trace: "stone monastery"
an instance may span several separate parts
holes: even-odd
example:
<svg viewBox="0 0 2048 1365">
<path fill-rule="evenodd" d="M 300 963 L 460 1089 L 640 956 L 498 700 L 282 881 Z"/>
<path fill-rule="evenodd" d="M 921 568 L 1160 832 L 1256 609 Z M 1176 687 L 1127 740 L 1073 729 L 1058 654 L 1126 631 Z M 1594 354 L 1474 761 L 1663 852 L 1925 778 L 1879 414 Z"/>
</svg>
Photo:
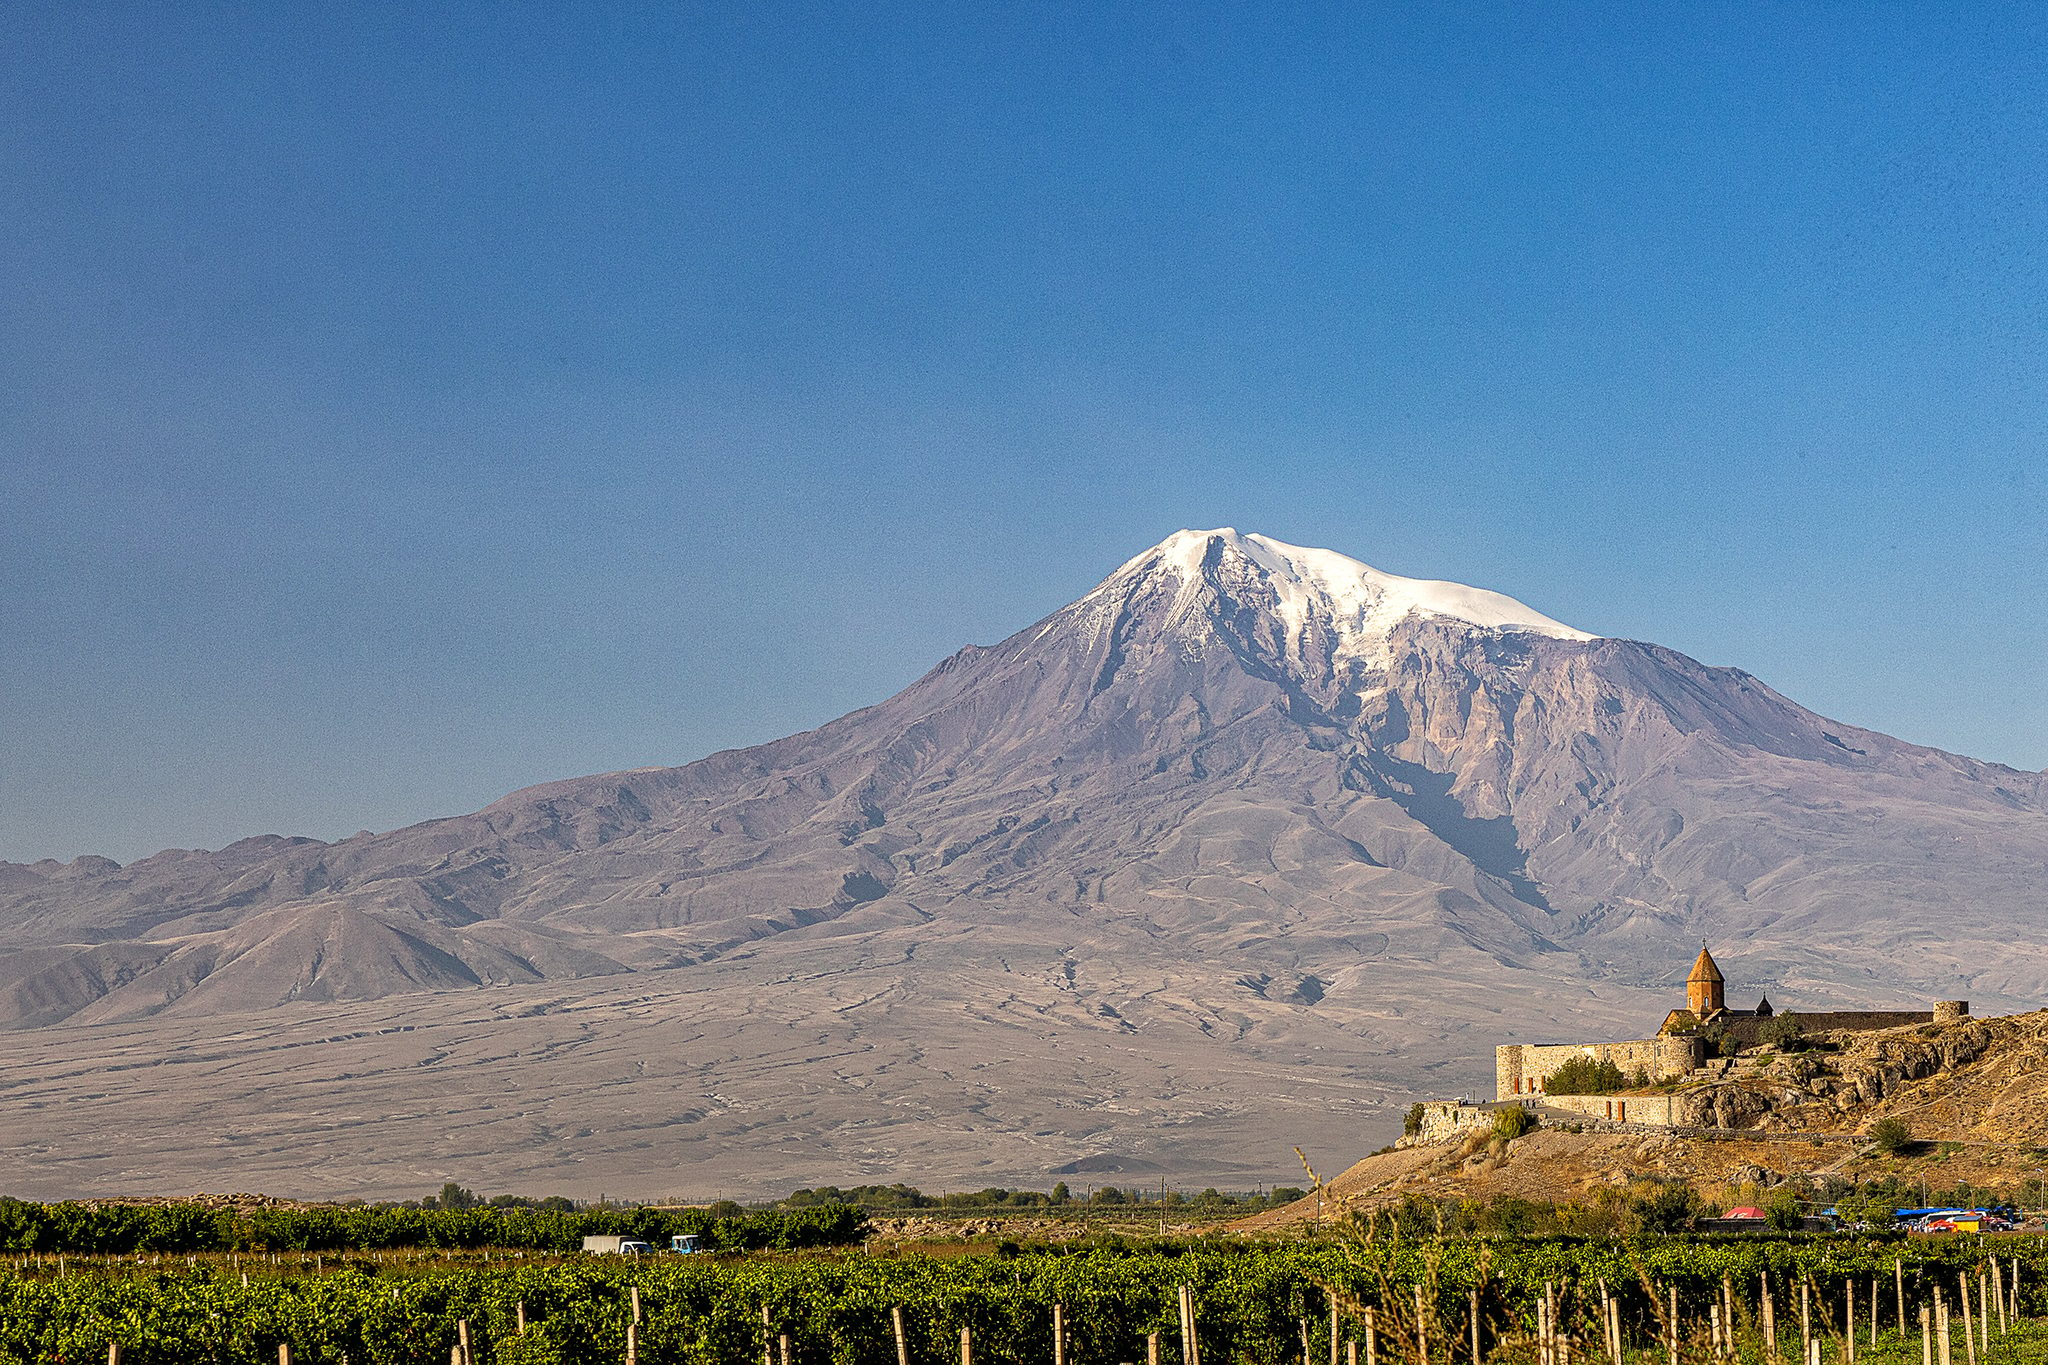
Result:
<svg viewBox="0 0 2048 1365">
<path fill-rule="evenodd" d="M 1551 1095 L 1544 1088 L 1549 1077 L 1568 1061 L 1579 1058 L 1612 1063 L 1640 1089 L 1687 1079 L 1706 1068 L 1712 1059 L 1764 1041 L 1775 1012 L 1766 997 L 1751 1009 L 1730 1009 L 1726 1003 L 1724 976 L 1704 945 L 1687 979 L 1687 1006 L 1671 1010 L 1655 1038 L 1625 1041 L 1545 1044 L 1509 1044 L 1496 1047 L 1496 1101 L 1540 1099 L 1543 1104 L 1615 1120 L 1668 1124 L 1675 1121 L 1670 1099 L 1662 1096 Z M 1941 1001 L 1924 1011 L 1831 1011 L 1787 1015 L 1803 1031 L 1880 1029 L 1933 1022 L 1949 1022 L 1969 1016 L 1967 1001 Z"/>
</svg>

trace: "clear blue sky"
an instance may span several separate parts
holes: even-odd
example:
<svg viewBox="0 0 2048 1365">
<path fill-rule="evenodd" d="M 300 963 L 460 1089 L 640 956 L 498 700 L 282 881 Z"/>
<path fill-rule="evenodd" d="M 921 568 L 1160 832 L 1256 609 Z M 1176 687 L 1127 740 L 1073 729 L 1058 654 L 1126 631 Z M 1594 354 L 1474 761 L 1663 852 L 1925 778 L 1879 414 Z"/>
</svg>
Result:
<svg viewBox="0 0 2048 1365">
<path fill-rule="evenodd" d="M 2048 14 L 2037 5 L 861 5 L 23 5 L 7 14 L 0 75 L 0 857 L 134 856 L 270 830 L 332 837 L 470 809 L 532 780 L 688 759 L 814 725 L 893 691 L 960 644 L 997 639 L 1078 595 L 1124 558 L 1181 526 L 1231 525 L 1512 593 L 1559 619 L 1742 667 L 1834 717 L 2028 769 L 2048 765 L 2048 374 Z"/>
</svg>

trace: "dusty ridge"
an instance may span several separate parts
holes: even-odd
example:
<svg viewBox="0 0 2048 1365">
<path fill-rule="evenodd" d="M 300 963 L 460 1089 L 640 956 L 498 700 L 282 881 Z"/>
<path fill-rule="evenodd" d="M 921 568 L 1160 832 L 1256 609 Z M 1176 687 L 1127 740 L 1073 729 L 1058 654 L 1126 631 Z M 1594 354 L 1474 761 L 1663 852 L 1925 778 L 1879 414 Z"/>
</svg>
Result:
<svg viewBox="0 0 2048 1365">
<path fill-rule="evenodd" d="M 2023 1015 L 1880 1031 L 1815 1034 L 1842 1051 L 1748 1056 L 1730 1079 L 1683 1087 L 1697 1116 L 1736 1116 L 1743 1127 L 1714 1133 L 1663 1132 L 1552 1113 L 1542 1128 L 1510 1143 L 1487 1142 L 1482 1135 L 1386 1150 L 1359 1161 L 1327 1183 L 1323 1194 L 1248 1218 L 1236 1227 L 1260 1231 L 1389 1206 L 1410 1196 L 1578 1201 L 1638 1177 L 1687 1180 L 1709 1195 L 1821 1172 L 1858 1177 L 1920 1170 L 1915 1157 L 1886 1158 L 1863 1135 L 1880 1118 L 1902 1118 L 1925 1148 L 1947 1143 L 1936 1180 L 2018 1188 L 2035 1180 L 2048 1139 L 2048 1010 Z"/>
<path fill-rule="evenodd" d="M 1747 676 L 1644 643 L 1589 636 L 1495 592 L 1386 574 L 1345 557 L 1232 531 L 1183 532 L 1133 558 L 1086 596 L 994 646 L 965 648 L 897 695 L 805 734 L 679 766 L 572 779 L 519 791 L 478 812 L 333 843 L 273 836 L 139 860 L 0 865 L 0 1028 L 13 1028 L 0 1096 L 21 1119 L 0 1133 L 0 1188 L 83 1192 L 235 1182 L 321 1194 L 408 1193 L 461 1183 L 578 1194 L 755 1191 L 884 1177 L 1037 1185 L 1076 1160 L 1236 1187 L 1292 1177 L 1290 1148 L 1392 1138 L 1403 1094 L 1485 1092 L 1491 1041 L 1632 1034 L 1702 936 L 1742 946 L 1723 965 L 1788 1008 L 1969 997 L 1981 1012 L 2033 1007 L 2048 970 L 2048 780 L 1828 721 Z"/>
</svg>

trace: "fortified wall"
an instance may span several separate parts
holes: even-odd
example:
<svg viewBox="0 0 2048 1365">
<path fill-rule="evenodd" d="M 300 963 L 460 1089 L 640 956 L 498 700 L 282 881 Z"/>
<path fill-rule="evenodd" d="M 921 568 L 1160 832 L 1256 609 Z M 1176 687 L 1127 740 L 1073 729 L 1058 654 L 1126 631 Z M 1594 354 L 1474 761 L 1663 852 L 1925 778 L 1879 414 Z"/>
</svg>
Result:
<svg viewBox="0 0 2048 1365">
<path fill-rule="evenodd" d="M 1804 1032 L 1843 1031 L 1868 1031 L 1932 1023 L 1953 1023 L 1970 1016 L 1967 1001 L 1937 1001 L 1929 1011 L 1834 1011 L 1798 1012 L 1795 1016 Z M 1720 1026 L 1741 1047 L 1753 1047 L 1764 1040 L 1764 1028 L 1770 1017 L 1739 1013 Z"/>
<path fill-rule="evenodd" d="M 1550 1077 L 1565 1063 L 1580 1059 L 1611 1063 L 1629 1078 L 1642 1073 L 1652 1085 L 1682 1078 L 1700 1069 L 1725 1042 L 1746 1049 L 1764 1041 L 1776 1015 L 1767 997 L 1750 1010 L 1727 1006 L 1724 976 L 1704 946 L 1687 980 L 1687 1007 L 1671 1010 L 1655 1038 L 1614 1042 L 1500 1045 L 1496 1049 L 1496 1102 L 1541 1095 L 1545 1103 L 1598 1117 L 1623 1120 L 1616 1106 L 1627 1103 L 1626 1122 L 1671 1123 L 1670 1107 L 1651 1096 L 1552 1096 L 1546 1087 Z M 1967 1001 L 1938 1001 L 1923 1011 L 1827 1011 L 1783 1016 L 1796 1019 L 1801 1032 L 1878 1030 L 1927 1023 L 1951 1023 L 1970 1017 Z"/>
<path fill-rule="evenodd" d="M 1420 1104 L 1419 1127 L 1415 1134 L 1404 1136 L 1398 1145 L 1435 1144 L 1471 1131 L 1490 1128 L 1494 1121 L 1494 1109 L 1460 1100 L 1424 1102 Z"/>
<path fill-rule="evenodd" d="M 1688 1074 L 1705 1061 L 1705 1043 L 1697 1036 L 1685 1035 L 1606 1043 L 1512 1044 L 1496 1047 L 1496 1100 L 1508 1100 L 1527 1095 L 1543 1095 L 1545 1081 L 1566 1062 L 1582 1058 L 1613 1063 L 1627 1076 L 1643 1071 L 1653 1084 Z"/>
<path fill-rule="evenodd" d="M 1669 1094 L 1629 1094 L 1625 1095 L 1565 1095 L 1545 1096 L 1542 1103 L 1547 1107 L 1566 1110 L 1598 1119 L 1670 1127 L 1682 1124 L 1680 1096 Z"/>
</svg>

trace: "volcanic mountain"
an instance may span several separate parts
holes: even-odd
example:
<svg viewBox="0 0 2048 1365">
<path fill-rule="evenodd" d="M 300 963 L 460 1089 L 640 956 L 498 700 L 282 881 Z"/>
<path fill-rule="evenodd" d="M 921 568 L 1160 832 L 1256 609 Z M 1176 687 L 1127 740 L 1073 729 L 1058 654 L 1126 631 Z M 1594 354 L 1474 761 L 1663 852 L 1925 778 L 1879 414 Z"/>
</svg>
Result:
<svg viewBox="0 0 2048 1365">
<path fill-rule="evenodd" d="M 1704 935 L 1741 989 L 1768 985 L 1780 1005 L 1965 996 L 1992 1008 L 2023 1002 L 2048 967 L 2048 778 L 1920 747 L 1814 715 L 1749 676 L 1642 642 L 1592 637 L 1491 591 L 1388 575 L 1344 556 L 1229 530 L 1180 532 L 1126 563 L 1086 596 L 997 645 L 963 649 L 894 697 L 802 735 L 688 764 L 555 782 L 515 793 L 477 813 L 333 843 L 263 836 L 215 852 L 171 851 L 134 863 L 0 864 L 0 1024 L 146 1054 L 159 1033 L 350 1018 L 376 1038 L 393 1012 L 474 1009 L 477 986 L 507 986 L 551 1003 L 679 991 L 704 1027 L 730 1030 L 732 1065 L 760 1039 L 705 990 L 772 991 L 797 1021 L 842 1020 L 841 1043 L 886 1053 L 910 1077 L 953 1013 L 1043 1040 L 1112 1034 L 1146 1076 L 1116 1092 L 1133 1115 L 1189 1077 L 1331 1052 L 1368 1107 L 1431 1074 L 1477 1082 L 1491 1039 L 1592 1013 L 1639 1032 Z M 1058 1094 L 1009 1127 L 1044 1127 L 1046 1156 L 1117 1147 L 1116 1123 L 1078 1131 L 1041 1123 Z M 777 1064 L 825 1089 L 862 1087 L 799 1047 Z M 934 1012 L 863 1027 L 880 1002 L 915 998 Z M 1036 1156 L 946 1167 L 1021 1172 Z M 469 1039 L 507 1027 L 497 1014 L 464 1024 Z M 715 1092 L 727 1073 L 709 1062 L 691 1085 Z M 982 973 L 1033 980 L 1028 1001 Z M 852 1164 L 892 1170 L 894 1147 Z"/>
</svg>

